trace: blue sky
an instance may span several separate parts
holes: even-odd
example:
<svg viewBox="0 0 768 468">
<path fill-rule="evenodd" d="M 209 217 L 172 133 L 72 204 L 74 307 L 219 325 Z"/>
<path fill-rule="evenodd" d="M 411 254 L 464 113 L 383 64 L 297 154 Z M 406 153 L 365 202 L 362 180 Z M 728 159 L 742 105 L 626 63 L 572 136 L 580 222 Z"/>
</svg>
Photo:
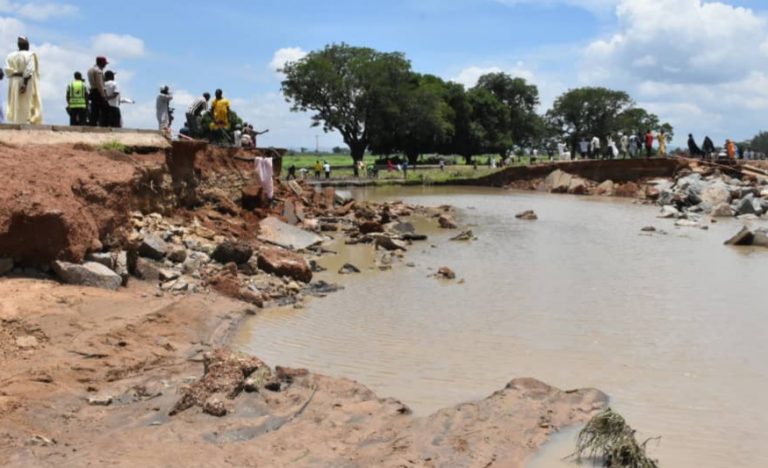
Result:
<svg viewBox="0 0 768 468">
<path fill-rule="evenodd" d="M 291 113 L 279 92 L 280 76 L 275 67 L 334 41 L 406 53 L 416 71 L 431 73 L 472 86 L 481 73 L 500 70 L 529 79 L 540 87 L 543 112 L 557 96 L 571 87 L 601 85 L 629 91 L 636 101 L 675 125 L 678 145 L 688 132 L 711 135 L 716 140 L 748 138 L 767 127 L 768 97 L 768 1 L 707 2 L 700 0 L 466 0 L 314 1 L 304 0 L 151 2 L 142 0 L 128 2 L 0 0 L 0 54 L 14 49 L 16 35 L 27 34 L 40 55 L 46 123 L 65 123 L 63 92 L 74 70 L 86 71 L 97 55 L 108 55 L 125 94 L 138 102 L 123 109 L 127 127 L 154 127 L 154 98 L 160 85 L 170 84 L 180 116 L 192 96 L 221 87 L 234 103 L 235 110 L 258 128 L 271 130 L 260 139 L 260 145 L 314 147 L 316 134 L 325 149 L 341 143 L 339 136 L 312 129 L 307 115 Z"/>
</svg>

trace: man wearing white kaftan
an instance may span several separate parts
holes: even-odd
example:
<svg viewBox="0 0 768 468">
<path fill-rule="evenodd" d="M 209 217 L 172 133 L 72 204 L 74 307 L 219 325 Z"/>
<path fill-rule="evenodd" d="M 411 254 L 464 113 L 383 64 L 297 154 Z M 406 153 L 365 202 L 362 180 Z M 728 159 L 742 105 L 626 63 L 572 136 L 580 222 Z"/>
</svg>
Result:
<svg viewBox="0 0 768 468">
<path fill-rule="evenodd" d="M 7 123 L 26 124 L 41 124 L 43 120 L 42 115 L 42 104 L 39 86 L 39 62 L 37 54 L 29 51 L 29 41 L 21 36 L 18 41 L 19 50 L 8 55 L 4 69 L 8 84 L 7 108 L 5 117 Z"/>
</svg>

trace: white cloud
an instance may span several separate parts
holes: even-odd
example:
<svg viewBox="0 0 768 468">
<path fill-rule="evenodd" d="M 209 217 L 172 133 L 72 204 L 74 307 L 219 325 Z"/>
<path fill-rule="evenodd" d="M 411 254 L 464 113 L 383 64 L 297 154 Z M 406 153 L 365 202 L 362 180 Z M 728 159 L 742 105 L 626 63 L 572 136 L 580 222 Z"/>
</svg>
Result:
<svg viewBox="0 0 768 468">
<path fill-rule="evenodd" d="M 143 40 L 130 35 L 122 35 L 110 33 L 104 33 L 91 38 L 92 49 L 99 55 L 105 55 L 109 57 L 124 58 L 133 58 L 142 57 L 145 53 L 145 48 Z"/>
<path fill-rule="evenodd" d="M 620 0 L 615 9 L 617 23 L 615 32 L 608 37 L 596 40 L 585 48 L 579 75 L 580 85 L 603 85 L 628 91 L 640 103 L 674 125 L 679 135 L 708 133 L 716 140 L 749 138 L 759 130 L 768 107 L 768 74 L 764 71 L 768 65 L 768 20 L 751 10 L 716 1 L 688 0 Z"/>
<path fill-rule="evenodd" d="M 484 67 L 474 66 L 470 66 L 463 69 L 454 77 L 450 80 L 462 84 L 467 88 L 470 88 L 475 86 L 481 76 L 491 73 L 498 73 L 503 71 L 502 67 L 494 66 Z"/>
<path fill-rule="evenodd" d="M 39 21 L 43 21 L 52 18 L 59 18 L 76 14 L 79 10 L 75 5 L 50 2 L 14 2 L 10 0 L 0 0 L 0 13 L 16 15 L 28 19 Z"/>
<path fill-rule="evenodd" d="M 280 48 L 274 53 L 273 57 L 268 66 L 272 71 L 279 72 L 287 63 L 297 61 L 308 55 L 306 51 L 299 47 Z"/>
</svg>

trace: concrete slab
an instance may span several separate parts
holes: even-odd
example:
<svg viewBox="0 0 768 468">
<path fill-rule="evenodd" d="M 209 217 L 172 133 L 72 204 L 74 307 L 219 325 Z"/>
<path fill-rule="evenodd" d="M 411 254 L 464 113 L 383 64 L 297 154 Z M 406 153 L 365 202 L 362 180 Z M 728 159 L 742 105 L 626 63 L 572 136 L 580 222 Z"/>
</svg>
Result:
<svg viewBox="0 0 768 468">
<path fill-rule="evenodd" d="M 282 247 L 294 250 L 301 250 L 321 243 L 324 239 L 318 235 L 287 224 L 274 217 L 269 217 L 261 221 L 260 226 L 260 235 L 257 237 L 262 241 Z"/>
<path fill-rule="evenodd" d="M 163 149 L 170 148 L 170 142 L 159 131 L 124 129 L 118 129 L 83 127 L 14 125 L 2 124 L 0 128 L 0 142 L 8 144 L 22 146 L 26 145 L 83 144 L 98 146 L 111 143 L 118 143 L 131 147 L 154 148 Z"/>
</svg>

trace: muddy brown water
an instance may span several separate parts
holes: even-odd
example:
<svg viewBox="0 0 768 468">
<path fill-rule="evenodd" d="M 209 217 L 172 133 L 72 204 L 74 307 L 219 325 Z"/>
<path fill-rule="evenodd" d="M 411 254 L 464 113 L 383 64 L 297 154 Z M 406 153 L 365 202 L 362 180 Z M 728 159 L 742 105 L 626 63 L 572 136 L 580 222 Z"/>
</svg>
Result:
<svg viewBox="0 0 768 468">
<path fill-rule="evenodd" d="M 355 196 L 379 201 L 397 199 L 425 205 L 451 204 L 458 207 L 460 223 L 471 226 L 479 240 L 469 243 L 449 242 L 447 233 L 423 224 L 431 240 L 414 245 L 405 258 L 416 267 L 398 266 L 391 272 L 364 272 L 342 278 L 328 272 L 323 278 L 344 282 L 346 290 L 308 303 L 306 308 L 267 310 L 249 321 L 235 343 L 271 363 L 310 368 L 321 373 L 344 376 L 364 383 L 380 395 L 397 397 L 421 414 L 469 400 L 483 398 L 517 377 L 534 377 L 561 388 L 596 387 L 611 395 L 612 403 L 644 437 L 662 436 L 660 444 L 651 443 L 651 452 L 666 467 L 768 467 L 768 363 L 768 308 L 765 297 L 768 274 L 768 251 L 725 247 L 722 242 L 742 226 L 737 220 L 714 224 L 707 230 L 674 227 L 672 221 L 656 219 L 657 208 L 634 205 L 627 201 L 465 188 L 373 188 L 356 191 Z M 559 460 L 573 449 L 574 430 L 557 435 L 529 465 L 536 467 L 572 466 Z M 365 266 L 374 256 L 369 246 L 358 246 L 323 261 L 336 269 L 347 260 Z M 465 283 L 440 282 L 428 276 L 441 266 L 450 266 Z M 533 208 L 541 219 L 533 223 L 515 220 L 514 213 Z M 640 233 L 647 224 L 667 231 L 667 235 Z"/>
</svg>

